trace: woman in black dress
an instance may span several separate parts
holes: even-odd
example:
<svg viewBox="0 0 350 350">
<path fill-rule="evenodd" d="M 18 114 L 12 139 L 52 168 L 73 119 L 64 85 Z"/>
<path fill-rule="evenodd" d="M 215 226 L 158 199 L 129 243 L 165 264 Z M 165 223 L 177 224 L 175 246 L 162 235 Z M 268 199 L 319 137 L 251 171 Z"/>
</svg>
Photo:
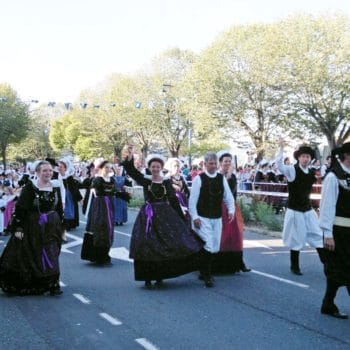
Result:
<svg viewBox="0 0 350 350">
<path fill-rule="evenodd" d="M 198 260 L 203 244 L 199 237 L 189 229 L 184 219 L 184 215 L 177 199 L 170 179 L 163 179 L 161 173 L 165 162 L 161 155 L 152 155 L 147 158 L 146 163 L 151 173 L 151 176 L 145 176 L 134 167 L 133 160 L 133 146 L 126 146 L 123 151 L 124 167 L 128 174 L 136 181 L 144 187 L 145 198 L 146 202 L 140 210 L 133 228 L 130 246 L 130 258 L 134 259 L 135 280 L 145 281 L 146 288 L 152 288 L 152 280 L 155 280 L 157 285 L 161 285 L 163 279 L 176 277 L 199 269 Z"/>
<path fill-rule="evenodd" d="M 187 183 L 185 179 L 181 173 L 181 166 L 179 158 L 169 158 L 165 164 L 164 168 L 168 171 L 167 175 L 169 175 L 170 179 L 181 208 L 188 224 L 191 228 L 191 220 L 188 209 L 188 200 L 190 193 Z"/>
<path fill-rule="evenodd" d="M 109 255 L 109 251 L 113 243 L 114 237 L 114 198 L 116 191 L 116 185 L 111 170 L 111 166 L 108 161 L 104 160 L 99 163 L 96 163 L 97 175 L 92 179 L 91 190 L 93 194 L 93 198 L 91 202 L 91 207 L 88 214 L 88 219 L 86 229 L 86 235 L 92 235 L 92 246 L 88 248 L 89 251 L 83 253 L 81 258 L 100 264 L 111 264 L 111 259 Z M 83 240 L 87 240 L 85 236 Z"/>
<path fill-rule="evenodd" d="M 22 190 L 9 225 L 8 230 L 12 235 L 0 259 L 0 286 L 4 292 L 21 295 L 50 293 L 52 295 L 62 294 L 59 284 L 60 271 L 59 266 L 59 256 L 61 247 L 63 227 L 63 212 L 60 188 L 60 183 L 56 180 L 51 180 L 53 172 L 52 167 L 48 161 L 40 161 L 36 167 L 37 179 L 28 182 Z"/>
<path fill-rule="evenodd" d="M 79 190 L 80 185 L 78 180 L 73 177 L 74 173 L 74 167 L 72 163 L 68 159 L 64 158 L 58 162 L 59 175 L 59 179 L 61 179 L 65 188 L 66 193 L 65 194 L 64 222 L 64 225 L 67 232 L 79 226 L 79 214 L 78 203 L 83 199 Z"/>
</svg>

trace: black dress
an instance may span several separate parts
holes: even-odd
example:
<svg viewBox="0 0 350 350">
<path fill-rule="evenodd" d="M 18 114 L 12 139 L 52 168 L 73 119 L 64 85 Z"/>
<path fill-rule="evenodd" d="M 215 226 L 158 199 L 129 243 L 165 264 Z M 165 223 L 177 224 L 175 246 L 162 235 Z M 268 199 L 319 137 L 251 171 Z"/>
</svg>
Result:
<svg viewBox="0 0 350 350">
<path fill-rule="evenodd" d="M 59 256 L 61 247 L 63 227 L 62 223 L 63 217 L 63 213 L 61 195 L 59 187 L 53 187 L 52 191 L 46 191 L 40 190 L 30 181 L 25 185 L 19 198 L 9 225 L 8 230 L 12 235 L 0 259 L 0 286 L 4 292 L 22 295 L 33 294 L 41 294 L 48 291 L 53 292 L 59 289 L 59 277 L 60 273 L 59 264 Z M 23 240 L 16 238 L 14 234 L 17 230 L 23 232 Z"/>
<path fill-rule="evenodd" d="M 93 235 L 93 247 L 91 247 L 86 260 L 88 260 L 102 264 L 111 262 L 110 257 L 108 253 L 113 243 L 114 237 L 114 198 L 116 191 L 116 185 L 112 176 L 109 181 L 104 180 L 104 177 L 97 177 L 93 178 L 91 187 L 94 191 L 95 195 L 92 201 L 88 216 L 86 231 Z"/>
<path fill-rule="evenodd" d="M 79 190 L 80 185 L 78 181 L 71 176 L 66 177 L 68 178 L 63 179 L 63 183 L 66 191 L 65 206 L 68 207 L 69 203 L 73 206 L 74 210 L 73 211 L 73 215 L 69 218 L 65 215 L 64 223 L 65 229 L 69 231 L 71 229 L 75 228 L 79 226 L 79 214 L 78 203 L 82 198 L 81 194 Z"/>
<path fill-rule="evenodd" d="M 173 187 L 175 191 L 175 194 L 182 209 L 185 219 L 186 223 L 191 230 L 191 218 L 189 214 L 188 205 L 188 201 L 190 194 L 190 192 L 186 182 L 183 176 L 179 175 L 181 176 L 174 177 L 176 176 L 171 176 L 170 179 Z"/>
<path fill-rule="evenodd" d="M 163 183 L 153 183 L 151 179 L 147 178 L 136 169 L 133 164 L 133 160 L 124 162 L 124 166 L 128 174 L 136 181 L 144 187 L 146 203 L 141 208 L 134 224 L 130 246 L 130 258 L 134 259 L 134 264 L 135 280 L 149 281 L 176 277 L 199 269 L 199 253 L 203 247 L 203 243 L 199 237 L 193 232 L 189 228 L 186 224 L 184 216 L 176 196 L 170 179 L 163 180 Z"/>
<path fill-rule="evenodd" d="M 90 192 L 91 187 L 93 178 L 91 177 L 86 177 L 79 186 L 80 189 L 85 189 L 86 191 L 83 199 L 82 212 L 85 216 L 86 213 Z"/>
</svg>

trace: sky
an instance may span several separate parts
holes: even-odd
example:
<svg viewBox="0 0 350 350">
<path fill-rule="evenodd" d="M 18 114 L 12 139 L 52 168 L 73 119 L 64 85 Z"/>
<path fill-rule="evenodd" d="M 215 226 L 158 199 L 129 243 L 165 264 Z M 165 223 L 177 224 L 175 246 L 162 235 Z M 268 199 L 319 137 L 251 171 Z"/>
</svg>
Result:
<svg viewBox="0 0 350 350">
<path fill-rule="evenodd" d="M 43 103 L 50 101 L 61 102 L 74 102 L 82 90 L 95 86 L 112 73 L 136 73 L 142 66 L 167 49 L 175 47 L 191 50 L 198 53 L 212 43 L 221 32 L 236 24 L 275 21 L 297 13 L 325 14 L 332 13 L 344 13 L 350 16 L 350 0 L 125 0 L 0 0 L 0 83 L 8 83 L 17 91 L 21 99 L 27 101 L 35 99 Z"/>
</svg>

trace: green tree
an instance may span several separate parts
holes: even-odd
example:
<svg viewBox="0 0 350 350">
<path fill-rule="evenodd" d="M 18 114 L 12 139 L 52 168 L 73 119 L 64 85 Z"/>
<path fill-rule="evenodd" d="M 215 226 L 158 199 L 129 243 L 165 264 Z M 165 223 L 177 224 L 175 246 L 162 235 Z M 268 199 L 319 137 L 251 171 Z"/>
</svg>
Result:
<svg viewBox="0 0 350 350">
<path fill-rule="evenodd" d="M 282 88 L 288 91 L 288 107 L 285 114 L 285 121 L 289 121 L 289 125 L 295 132 L 300 134 L 300 129 L 316 135 L 324 135 L 327 139 L 330 149 L 334 148 L 338 144 L 342 144 L 350 135 L 350 18 L 341 15 L 318 17 L 303 15 L 293 17 L 279 23 L 280 31 L 284 34 L 283 39 L 285 43 L 285 56 L 280 65 L 284 74 Z"/>
<path fill-rule="evenodd" d="M 9 159 L 23 160 L 30 159 L 28 160 L 42 159 L 53 155 L 53 151 L 49 143 L 49 131 L 50 125 L 49 118 L 46 112 L 46 107 L 37 109 L 31 113 L 30 123 L 27 136 L 20 142 L 16 144 L 9 145 L 8 151 L 8 155 Z"/>
<path fill-rule="evenodd" d="M 195 55 L 189 51 L 183 51 L 177 48 L 166 51 L 154 59 L 149 69 L 148 78 L 149 86 L 152 86 L 152 94 L 149 98 L 152 104 L 152 110 L 154 118 L 157 122 L 156 126 L 160 141 L 168 150 L 172 157 L 179 156 L 181 147 L 186 145 L 190 125 L 187 104 L 186 77 L 190 70 L 195 59 Z"/>
<path fill-rule="evenodd" d="M 8 146 L 11 144 L 17 143 L 23 139 L 27 134 L 30 123 L 30 119 L 28 110 L 28 106 L 19 99 L 16 92 L 7 84 L 0 84 L 0 132 L 1 154 L 4 166 L 6 166 L 7 158 L 6 160 Z"/>
<path fill-rule="evenodd" d="M 224 129 L 234 131 L 238 128 L 244 130 L 246 134 L 250 136 L 256 148 L 258 161 L 263 157 L 269 141 L 277 131 L 276 127 L 279 117 L 283 110 L 284 92 L 275 88 L 279 85 L 278 76 L 276 70 L 283 56 L 279 39 L 279 33 L 274 25 L 256 24 L 236 26 L 225 32 L 207 49 L 203 53 L 194 66 L 190 79 L 191 84 L 196 87 L 196 91 L 198 102 L 202 107 L 198 110 L 203 116 L 205 106 L 212 117 L 215 128 L 219 125 Z"/>
</svg>

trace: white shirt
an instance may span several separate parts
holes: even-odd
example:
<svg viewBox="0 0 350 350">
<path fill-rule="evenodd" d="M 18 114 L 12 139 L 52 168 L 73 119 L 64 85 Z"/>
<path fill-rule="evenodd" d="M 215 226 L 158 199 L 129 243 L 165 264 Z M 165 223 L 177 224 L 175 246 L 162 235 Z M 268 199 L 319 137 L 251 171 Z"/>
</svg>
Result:
<svg viewBox="0 0 350 350">
<path fill-rule="evenodd" d="M 289 182 L 293 182 L 295 180 L 296 174 L 295 168 L 294 165 L 284 165 L 283 149 L 281 148 L 276 158 L 276 164 L 279 171 L 286 177 Z M 309 167 L 305 168 L 299 165 L 300 169 L 306 174 L 310 173 L 309 172 Z"/>
<path fill-rule="evenodd" d="M 320 210 L 320 214 L 319 223 L 320 227 L 324 233 L 324 238 L 333 238 L 333 225 L 335 217 L 336 209 L 336 204 L 338 199 L 339 191 L 339 184 L 340 182 L 334 173 L 330 172 L 325 178 L 323 183 L 321 197 Z M 350 174 L 350 169 L 345 167 L 341 162 L 340 164 L 344 171 Z"/>
<path fill-rule="evenodd" d="M 189 201 L 189 211 L 193 221 L 199 218 L 197 210 L 197 205 L 200 193 L 201 186 L 202 184 L 200 175 L 195 177 L 195 178 L 192 184 L 190 196 Z M 234 199 L 230 189 L 227 181 L 225 177 L 223 177 L 224 192 L 223 199 L 228 209 L 228 213 L 233 215 L 235 210 L 234 203 Z M 215 178 L 218 173 L 211 174 L 206 171 L 205 172 L 206 175 L 211 178 Z"/>
</svg>

